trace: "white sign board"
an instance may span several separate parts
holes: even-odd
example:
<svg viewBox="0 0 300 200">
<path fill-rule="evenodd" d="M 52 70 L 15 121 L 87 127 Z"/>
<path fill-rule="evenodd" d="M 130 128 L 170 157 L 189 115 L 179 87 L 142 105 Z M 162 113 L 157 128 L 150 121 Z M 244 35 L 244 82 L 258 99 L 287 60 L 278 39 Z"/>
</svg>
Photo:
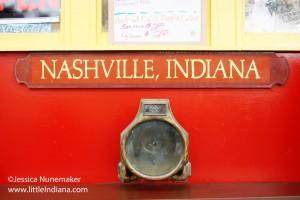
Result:
<svg viewBox="0 0 300 200">
<path fill-rule="evenodd" d="M 110 16 L 109 25 L 111 40 L 114 43 L 192 43 L 197 42 L 199 43 L 203 41 L 205 24 L 204 15 L 204 0 L 111 0 L 109 3 Z"/>
</svg>

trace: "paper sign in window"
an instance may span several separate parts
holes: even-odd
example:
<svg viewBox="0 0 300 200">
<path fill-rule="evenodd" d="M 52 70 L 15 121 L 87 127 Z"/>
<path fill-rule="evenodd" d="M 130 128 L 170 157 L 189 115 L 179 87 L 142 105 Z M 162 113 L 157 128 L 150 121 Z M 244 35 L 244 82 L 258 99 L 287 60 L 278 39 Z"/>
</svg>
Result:
<svg viewBox="0 0 300 200">
<path fill-rule="evenodd" d="M 205 22 L 205 8 L 205 2 L 201 0 L 131 0 L 113 0 L 109 2 L 110 12 L 110 26 L 109 24 L 111 41 L 114 43 L 177 43 L 184 42 L 188 43 L 203 42 Z"/>
</svg>

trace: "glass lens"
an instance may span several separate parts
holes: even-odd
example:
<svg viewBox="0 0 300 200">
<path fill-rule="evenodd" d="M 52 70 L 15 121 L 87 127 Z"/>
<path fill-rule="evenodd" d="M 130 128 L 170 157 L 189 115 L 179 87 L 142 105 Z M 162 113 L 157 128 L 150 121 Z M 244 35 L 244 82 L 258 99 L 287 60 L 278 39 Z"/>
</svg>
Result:
<svg viewBox="0 0 300 200">
<path fill-rule="evenodd" d="M 125 149 L 127 158 L 132 167 L 140 173 L 149 176 L 160 176 L 165 175 L 169 173 L 175 169 L 183 158 L 184 154 L 184 142 L 178 130 L 168 123 L 162 121 L 156 120 L 152 120 L 141 123 L 131 130 L 130 134 L 126 142 Z"/>
</svg>

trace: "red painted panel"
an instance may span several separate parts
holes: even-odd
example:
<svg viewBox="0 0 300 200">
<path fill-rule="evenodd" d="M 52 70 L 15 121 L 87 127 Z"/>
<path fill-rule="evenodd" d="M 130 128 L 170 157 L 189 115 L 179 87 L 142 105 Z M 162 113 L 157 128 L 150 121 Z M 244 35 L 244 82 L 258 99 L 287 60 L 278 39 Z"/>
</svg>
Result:
<svg viewBox="0 0 300 200">
<path fill-rule="evenodd" d="M 294 55 L 287 54 L 291 69 L 289 80 L 285 86 L 271 89 L 121 89 L 47 89 L 31 90 L 24 86 L 17 84 L 14 75 L 13 68 L 17 58 L 25 57 L 25 53 L 0 53 L 0 183 L 7 183 L 7 176 L 52 176 L 56 177 L 65 176 L 73 176 L 82 177 L 82 181 L 88 183 L 117 182 L 117 164 L 119 160 L 119 137 L 121 132 L 135 116 L 141 98 L 170 98 L 174 115 L 181 124 L 190 134 L 191 163 L 193 168 L 191 182 L 300 182 L 300 54 Z"/>
</svg>

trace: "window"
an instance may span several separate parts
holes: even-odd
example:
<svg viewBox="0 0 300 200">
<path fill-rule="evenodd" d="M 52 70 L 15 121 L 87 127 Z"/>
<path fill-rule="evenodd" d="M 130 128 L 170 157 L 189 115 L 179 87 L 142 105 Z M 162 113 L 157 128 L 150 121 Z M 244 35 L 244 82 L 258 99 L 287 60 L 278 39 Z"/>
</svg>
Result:
<svg viewBox="0 0 300 200">
<path fill-rule="evenodd" d="M 17 33 L 54 32 L 59 31 L 60 25 L 60 0 L 0 0 L 0 33 Z"/>
<path fill-rule="evenodd" d="M 216 50 L 228 50 L 232 51 L 239 50 L 300 50 L 300 0 L 89 0 L 85 1 L 81 0 L 0 0 L 0 51 L 53 50 L 158 50 L 203 50 L 207 51 Z"/>
<path fill-rule="evenodd" d="M 237 37 L 238 45 L 237 49 L 248 50 L 299 50 L 300 36 L 300 0 L 236 0 L 237 4 Z"/>
<path fill-rule="evenodd" d="M 300 33 L 300 0 L 247 0 L 245 5 L 246 7 L 245 18 L 246 16 L 245 25 L 245 31 L 250 32 L 284 32 L 291 33 L 296 32 Z"/>
</svg>

